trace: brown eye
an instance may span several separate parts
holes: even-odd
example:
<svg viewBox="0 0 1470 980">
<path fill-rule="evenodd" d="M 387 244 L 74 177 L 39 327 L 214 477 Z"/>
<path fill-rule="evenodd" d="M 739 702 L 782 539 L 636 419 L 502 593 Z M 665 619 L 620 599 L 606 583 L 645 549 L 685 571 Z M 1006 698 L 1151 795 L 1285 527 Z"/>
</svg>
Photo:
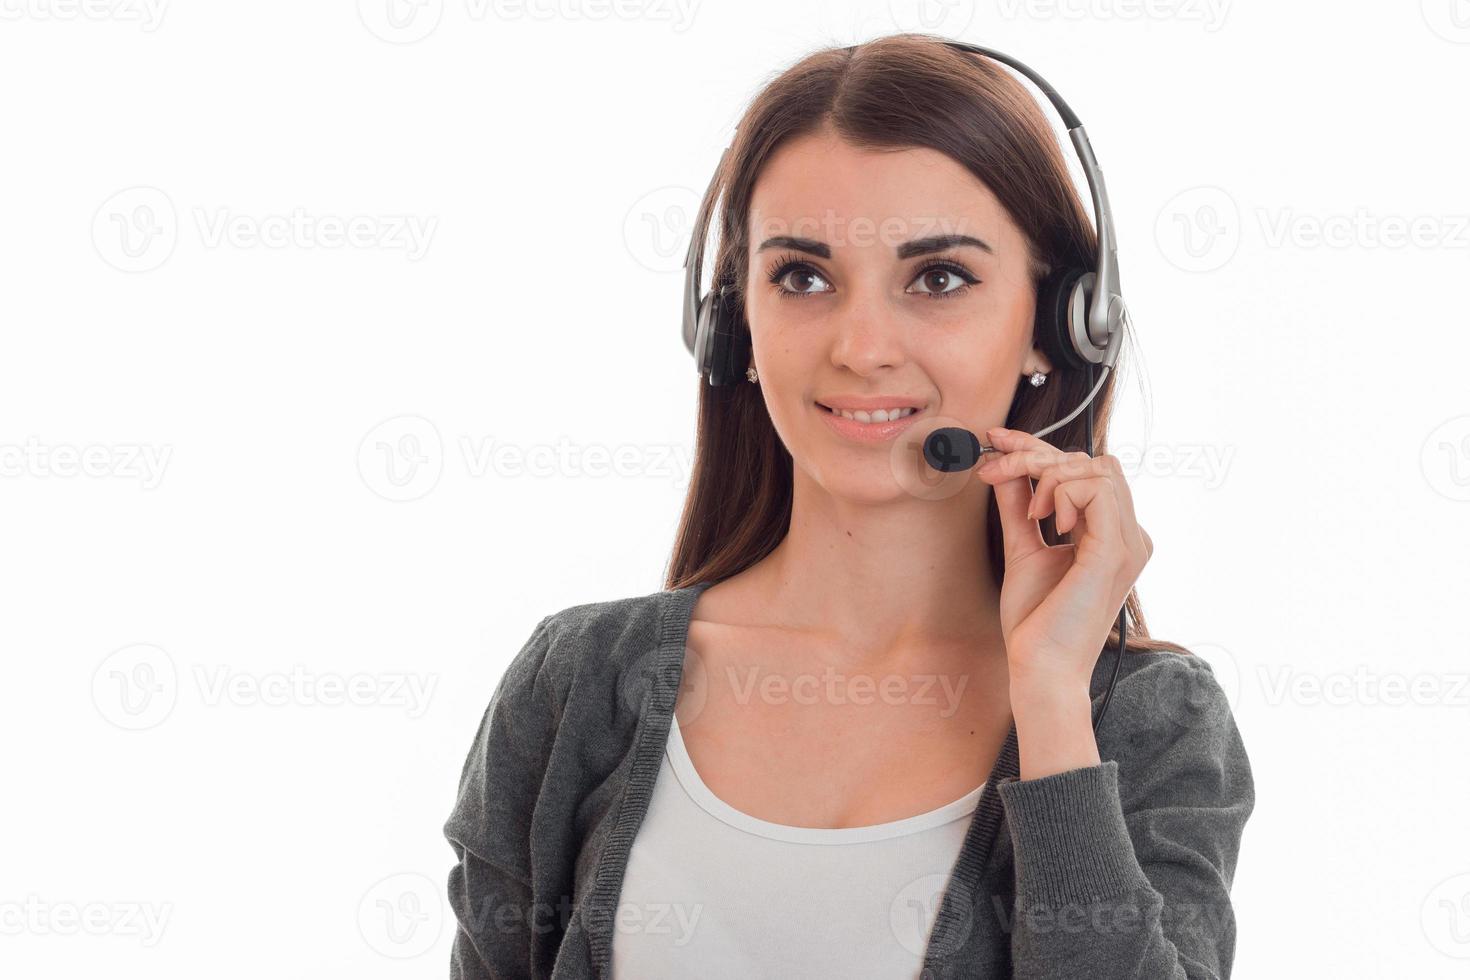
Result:
<svg viewBox="0 0 1470 980">
<path fill-rule="evenodd" d="M 776 285 L 779 295 L 786 297 L 798 297 L 831 291 L 830 286 L 822 275 L 808 264 L 797 261 L 789 261 L 781 264 L 769 274 L 769 280 Z M 813 288 L 814 284 L 822 284 L 828 288 Z"/>
<path fill-rule="evenodd" d="M 926 287 L 912 291 L 934 298 L 947 298 L 963 293 L 972 285 L 979 282 L 978 278 L 958 264 L 949 262 L 937 262 L 925 267 L 913 281 Z"/>
</svg>

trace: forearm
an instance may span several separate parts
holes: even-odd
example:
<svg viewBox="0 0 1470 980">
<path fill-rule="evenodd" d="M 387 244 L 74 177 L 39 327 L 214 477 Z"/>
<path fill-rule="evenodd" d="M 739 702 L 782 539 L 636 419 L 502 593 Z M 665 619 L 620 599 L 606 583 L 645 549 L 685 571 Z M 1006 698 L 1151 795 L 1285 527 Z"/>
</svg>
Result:
<svg viewBox="0 0 1470 980">
<path fill-rule="evenodd" d="M 1011 671 L 1012 710 L 1017 730 L 1018 774 L 998 783 L 1015 859 L 1014 915 L 1010 928 L 1014 976 L 1019 980 L 1219 980 L 1231 976 L 1236 930 L 1229 892 L 1243 827 L 1255 800 L 1249 763 L 1226 698 L 1206 664 L 1188 656 L 1146 660 L 1119 684 L 1119 704 L 1132 710 L 1128 736 L 1098 745 L 1091 730 L 1091 700 L 1078 694 L 1078 680 L 1015 667 Z M 1163 693 L 1183 690 L 1192 692 L 1187 708 L 1177 701 L 1169 710 L 1158 710 Z"/>
</svg>

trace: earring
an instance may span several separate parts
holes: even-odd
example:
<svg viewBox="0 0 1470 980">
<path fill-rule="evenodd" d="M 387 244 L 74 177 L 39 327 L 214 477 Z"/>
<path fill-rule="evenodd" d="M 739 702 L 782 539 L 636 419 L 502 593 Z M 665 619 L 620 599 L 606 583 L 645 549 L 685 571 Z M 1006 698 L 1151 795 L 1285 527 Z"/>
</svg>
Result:
<svg viewBox="0 0 1470 980">
<path fill-rule="evenodd" d="M 747 370 L 746 375 L 747 380 L 752 383 L 756 383 L 758 380 L 758 374 L 755 366 L 751 365 Z"/>
<path fill-rule="evenodd" d="M 1030 381 L 1033 386 L 1039 387 L 1045 383 L 1047 376 L 1046 374 L 1040 371 L 1035 371 L 1030 377 Z"/>
</svg>

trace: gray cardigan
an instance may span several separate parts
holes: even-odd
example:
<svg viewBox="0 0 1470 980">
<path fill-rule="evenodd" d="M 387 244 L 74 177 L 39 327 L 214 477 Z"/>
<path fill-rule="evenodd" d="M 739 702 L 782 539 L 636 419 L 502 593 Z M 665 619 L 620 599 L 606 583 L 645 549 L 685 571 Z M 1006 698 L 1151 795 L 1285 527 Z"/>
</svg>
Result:
<svg viewBox="0 0 1470 980">
<path fill-rule="evenodd" d="M 984 788 L 934 921 L 921 977 L 1123 980 L 1228 978 L 1234 954 L 1235 928 L 1229 894 L 1244 826 L 1255 804 L 1252 771 L 1227 699 L 1206 663 L 1190 654 L 1126 652 L 1111 704 L 1098 733 L 1100 765 L 1019 781 L 1017 733 L 1013 725 Z M 615 910 L 631 846 L 648 806 L 669 731 L 693 605 L 709 581 L 683 588 L 569 607 L 540 620 L 492 693 L 462 770 L 457 799 L 443 830 L 458 860 L 448 876 L 448 897 L 458 922 L 451 955 L 452 978 L 608 978 Z M 1094 705 L 1099 702 L 1113 664 L 1105 653 L 1093 674 Z"/>
</svg>

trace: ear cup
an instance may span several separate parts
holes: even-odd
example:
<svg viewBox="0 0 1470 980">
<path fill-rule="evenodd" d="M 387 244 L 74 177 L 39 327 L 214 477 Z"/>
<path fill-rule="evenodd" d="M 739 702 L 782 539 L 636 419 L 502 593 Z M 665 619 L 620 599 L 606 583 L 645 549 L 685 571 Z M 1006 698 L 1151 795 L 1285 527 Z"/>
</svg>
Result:
<svg viewBox="0 0 1470 980">
<path fill-rule="evenodd" d="M 695 344 L 695 356 L 701 373 L 708 375 L 710 386 L 730 385 L 744 380 L 750 357 L 750 337 L 744 323 L 741 306 L 732 284 L 722 283 L 701 301 Z"/>
<path fill-rule="evenodd" d="M 1036 304 L 1035 336 L 1043 351 L 1055 366 L 1076 369 L 1084 368 L 1090 363 L 1078 353 L 1073 337 L 1071 323 L 1073 312 L 1079 305 L 1074 303 L 1074 294 L 1085 286 L 1082 281 L 1087 272 L 1076 268 L 1063 268 L 1048 275 L 1039 286 Z M 1085 314 L 1085 295 L 1079 309 Z"/>
</svg>

